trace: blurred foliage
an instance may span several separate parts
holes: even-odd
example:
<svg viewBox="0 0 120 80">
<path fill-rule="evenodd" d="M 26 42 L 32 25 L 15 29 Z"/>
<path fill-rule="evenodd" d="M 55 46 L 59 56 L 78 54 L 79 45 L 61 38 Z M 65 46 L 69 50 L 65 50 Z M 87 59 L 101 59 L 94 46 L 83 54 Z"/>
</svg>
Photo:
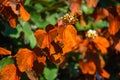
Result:
<svg viewBox="0 0 120 80">
<path fill-rule="evenodd" d="M 39 28 L 44 29 L 45 29 L 46 25 L 51 24 L 56 24 L 57 20 L 66 13 L 68 12 L 68 2 L 64 0 L 58 0 L 60 1 L 54 0 L 25 0 L 25 4 L 24 5 L 28 12 L 30 13 L 31 17 L 29 21 L 27 22 L 22 21 L 24 20 L 19 19 L 19 22 L 16 28 L 11 28 L 9 24 L 5 21 L 1 19 L 0 20 L 0 34 L 2 35 L 0 39 L 1 39 L 0 41 L 0 45 L 1 47 L 5 47 L 11 50 L 15 53 L 20 47 L 27 47 L 33 49 L 36 45 L 36 40 L 34 36 L 34 31 Z M 13 43 L 14 41 L 13 45 L 12 42 L 8 43 L 9 40 L 14 40 Z M 6 41 L 6 37 L 8 40 L 7 42 L 3 42 Z M 15 46 L 17 46 L 16 49 L 15 48 L 14 50 Z M 8 44 L 10 45 L 7 45 Z"/>
<path fill-rule="evenodd" d="M 18 23 L 16 28 L 11 28 L 7 21 L 0 19 L 0 47 L 3 47 L 12 51 L 13 54 L 11 55 L 15 55 L 19 48 L 25 48 L 33 49 L 37 44 L 36 45 L 36 40 L 34 36 L 34 31 L 38 29 L 45 29 L 46 25 L 51 24 L 56 24 L 58 19 L 60 19 L 64 14 L 69 13 L 69 5 L 67 0 L 25 0 L 25 4 L 24 5 L 26 10 L 30 13 L 31 17 L 29 21 L 27 22 L 22 21 L 24 20 L 19 19 Z M 41 75 L 39 80 L 73 80 L 77 78 L 79 74 L 78 67 L 78 60 L 82 58 L 81 54 L 71 53 L 66 57 L 68 57 L 68 61 L 67 65 L 65 69 L 57 68 L 59 67 L 52 64 L 52 68 L 51 65 L 45 67 L 43 74 Z M 85 4 L 81 6 L 81 9 L 86 19 L 87 25 L 83 27 L 80 23 L 81 22 L 77 22 L 75 25 L 77 30 L 80 31 L 86 31 L 90 29 L 94 29 L 96 30 L 100 28 L 105 28 L 110 24 L 106 21 L 101 19 L 96 23 L 92 22 L 94 21 L 88 16 L 91 15 L 94 11 L 95 8 L 88 8 L 86 4 Z M 98 7 L 100 6 L 103 7 L 114 6 L 119 5 L 119 1 L 117 0 L 100 0 Z M 0 70 L 5 66 L 14 62 L 11 58 L 11 56 L 6 57 L 0 56 L 1 61 L 0 62 Z M 118 80 L 120 79 L 113 75 L 115 75 L 114 73 L 111 77 L 111 80 Z M 20 79 L 25 80 L 27 80 L 26 75 L 25 73 L 21 75 L 24 76 Z M 113 73 L 112 71 L 111 73 Z"/>
<path fill-rule="evenodd" d="M 12 56 L 10 56 L 3 58 L 0 62 L 0 72 L 2 68 L 9 64 L 15 63 L 14 62 L 14 60 L 12 60 Z"/>
<path fill-rule="evenodd" d="M 17 52 L 19 48 L 28 48 L 33 49 L 37 44 L 36 45 L 36 40 L 34 36 L 34 31 L 39 28 L 41 29 L 45 29 L 46 25 L 51 24 L 56 24 L 57 20 L 62 16 L 69 11 L 69 9 L 68 2 L 65 0 L 33 0 L 25 0 L 24 6 L 30 14 L 31 16 L 30 20 L 26 22 L 21 19 L 18 19 L 18 23 L 16 27 L 17 28 L 11 28 L 9 24 L 5 21 L 2 19 L 0 19 L 0 47 L 3 47 L 12 51 L 12 55 L 15 55 Z M 44 72 L 44 76 L 42 76 L 41 75 L 40 80 L 54 80 L 57 76 L 58 68 L 54 66 L 55 67 L 45 67 Z M 14 63 L 14 62 L 11 58 L 11 56 L 6 57 L 0 56 L 1 61 L 0 62 L 0 70 L 4 67 L 9 64 Z M 21 80 L 28 80 L 26 73 L 23 73 L 21 76 Z"/>
</svg>

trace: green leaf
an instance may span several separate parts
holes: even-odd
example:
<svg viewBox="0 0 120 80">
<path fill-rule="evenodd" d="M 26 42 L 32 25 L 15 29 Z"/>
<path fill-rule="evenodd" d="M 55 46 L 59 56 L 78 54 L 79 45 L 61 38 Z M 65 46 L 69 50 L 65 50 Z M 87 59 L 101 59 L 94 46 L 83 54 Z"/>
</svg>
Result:
<svg viewBox="0 0 120 80">
<path fill-rule="evenodd" d="M 42 25 L 40 24 L 41 18 L 39 14 L 36 12 L 32 11 L 30 12 L 31 16 L 31 20 L 33 21 L 33 24 L 34 22 L 36 26 L 42 28 Z"/>
<path fill-rule="evenodd" d="M 93 27 L 95 30 L 99 28 L 101 28 L 108 27 L 109 23 L 107 21 L 99 20 L 98 22 L 94 23 L 93 22 Z"/>
<path fill-rule="evenodd" d="M 2 68 L 9 64 L 11 64 L 15 62 L 11 59 L 12 57 L 13 56 L 9 56 L 7 57 L 6 57 L 1 60 L 0 61 L 0 70 L 1 72 Z"/>
<path fill-rule="evenodd" d="M 36 40 L 34 36 L 34 34 L 31 29 L 29 24 L 27 23 L 29 22 L 25 22 L 23 26 L 23 30 L 25 34 L 25 39 L 29 42 L 25 44 L 31 43 L 30 44 L 30 47 L 33 48 L 34 48 L 36 44 Z"/>
<path fill-rule="evenodd" d="M 33 34 L 29 37 L 30 39 L 30 47 L 33 48 L 35 47 L 37 42 L 36 43 L 36 39 Z"/>
<path fill-rule="evenodd" d="M 4 31 L 4 35 L 7 36 L 11 37 L 12 38 L 19 38 L 20 36 L 20 34 L 22 30 L 21 26 L 18 24 L 16 27 L 16 28 L 7 27 L 7 25 Z"/>
<path fill-rule="evenodd" d="M 36 12 L 32 11 L 30 12 L 31 16 L 31 21 L 39 28 L 43 28 L 44 30 L 45 26 L 49 23 L 48 22 L 43 20 L 39 14 Z"/>
<path fill-rule="evenodd" d="M 78 31 L 84 30 L 84 27 L 82 26 L 81 25 L 78 21 L 75 25 Z"/>
<path fill-rule="evenodd" d="M 29 5 L 30 4 L 30 0 L 25 0 L 24 6 L 25 5 Z"/>
<path fill-rule="evenodd" d="M 44 75 L 46 79 L 47 80 L 54 80 L 57 76 L 58 68 L 56 67 L 48 68 L 50 67 L 45 67 L 44 71 Z"/>
<path fill-rule="evenodd" d="M 75 25 L 78 31 L 84 30 L 84 31 L 88 30 L 92 28 L 92 21 L 89 21 L 87 25 L 85 27 L 81 26 L 81 25 L 78 21 Z"/>
<path fill-rule="evenodd" d="M 81 10 L 86 14 L 88 15 L 93 13 L 94 9 L 95 8 L 88 8 L 87 5 L 85 5 L 85 4 L 81 6 Z"/>
<path fill-rule="evenodd" d="M 57 20 L 57 14 L 55 13 L 47 17 L 47 21 L 51 24 L 55 24 Z"/>
<path fill-rule="evenodd" d="M 25 33 L 24 38 L 24 43 L 26 44 L 30 44 L 30 47 L 33 48 L 36 46 L 36 40 L 34 36 L 34 33 L 31 28 L 29 23 L 27 22 L 23 22 L 25 21 L 20 20 L 20 22 L 23 28 L 23 32 Z"/>
<path fill-rule="evenodd" d="M 46 79 L 42 76 L 41 75 L 39 80 L 44 80 Z"/>
<path fill-rule="evenodd" d="M 40 4 L 42 3 L 36 3 L 35 6 L 35 10 L 36 8 L 37 12 L 40 12 L 44 7 Z"/>
</svg>

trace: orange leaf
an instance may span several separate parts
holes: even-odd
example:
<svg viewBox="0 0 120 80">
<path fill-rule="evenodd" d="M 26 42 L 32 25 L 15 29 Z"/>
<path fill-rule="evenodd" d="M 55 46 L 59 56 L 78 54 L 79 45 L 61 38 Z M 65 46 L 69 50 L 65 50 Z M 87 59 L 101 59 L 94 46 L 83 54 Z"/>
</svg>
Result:
<svg viewBox="0 0 120 80">
<path fill-rule="evenodd" d="M 93 41 L 96 45 L 101 51 L 101 53 L 106 54 L 107 53 L 107 49 L 110 45 L 108 40 L 106 38 L 98 36 L 98 38 L 97 36 L 94 40 L 93 38 Z"/>
<path fill-rule="evenodd" d="M 47 33 L 43 30 L 36 30 L 34 34 L 36 38 L 38 45 L 39 43 L 40 48 L 43 48 L 48 47 L 48 49 L 50 45 L 50 41 L 49 41 Z"/>
<path fill-rule="evenodd" d="M 87 51 L 89 40 L 88 39 L 84 39 L 79 45 L 78 52 L 82 53 L 83 57 L 84 57 Z"/>
<path fill-rule="evenodd" d="M 26 48 L 22 48 L 24 49 L 19 49 L 19 50 L 16 55 L 15 55 L 18 67 L 21 72 L 28 71 L 26 70 L 31 70 L 33 66 L 34 58 L 34 53 L 28 49 Z"/>
<path fill-rule="evenodd" d="M 54 39 L 55 39 L 58 34 L 58 26 L 55 26 L 50 24 L 46 26 L 46 31 L 48 34 L 48 36 L 51 43 Z"/>
<path fill-rule="evenodd" d="M 38 59 L 38 63 L 44 63 L 42 64 L 46 65 L 46 57 L 45 56 L 42 56 L 37 58 Z"/>
<path fill-rule="evenodd" d="M 57 36 L 57 28 L 55 27 L 54 26 L 49 24 L 49 25 L 47 25 L 47 27 L 46 27 L 46 31 L 43 30 L 41 30 L 40 29 L 36 31 L 36 32 L 34 33 L 35 36 L 38 44 L 39 44 L 40 48 L 44 49 L 43 48 L 46 48 L 47 47 L 47 48 L 50 48 L 50 44 L 55 38 Z M 47 31 L 47 32 L 46 31 Z"/>
<path fill-rule="evenodd" d="M 18 19 L 17 15 L 19 14 L 19 10 L 15 8 L 18 8 L 16 7 L 17 5 L 17 1 L 13 0 L 15 1 L 7 0 L 2 0 L 0 6 L 1 6 L 0 13 L 2 18 L 4 19 L 5 18 L 9 23 L 12 28 L 15 28 L 17 24 L 17 17 Z"/>
<path fill-rule="evenodd" d="M 75 49 L 79 46 L 80 40 L 80 38 L 77 34 L 77 32 L 75 28 L 73 27 L 75 26 L 69 25 L 68 24 L 63 32 L 63 45 L 64 43 L 63 48 L 63 53 L 66 53 L 71 51 Z"/>
<path fill-rule="evenodd" d="M 87 2 L 88 9 L 89 8 L 96 7 L 99 1 L 100 0 L 86 0 Z"/>
<path fill-rule="evenodd" d="M 50 55 L 55 54 L 56 53 L 53 45 L 51 45 L 50 48 Z"/>
<path fill-rule="evenodd" d="M 34 60 L 33 70 L 38 74 L 42 74 L 45 66 L 46 66 L 46 55 L 43 50 L 38 47 L 35 47 L 37 48 L 33 48 L 35 49 L 33 50 L 35 54 L 36 58 L 35 62 Z"/>
<path fill-rule="evenodd" d="M 38 80 L 38 77 L 35 71 L 33 70 L 28 70 L 30 71 L 26 71 L 26 73 L 29 79 L 32 80 Z"/>
<path fill-rule="evenodd" d="M 105 78 L 109 79 L 110 77 L 110 75 L 106 70 L 102 69 L 102 71 L 100 75 L 104 78 Z"/>
<path fill-rule="evenodd" d="M 106 18 L 108 15 L 109 17 L 109 13 L 107 9 L 103 8 L 98 8 L 95 14 L 96 18 L 95 22 L 99 21 L 98 20 Z"/>
<path fill-rule="evenodd" d="M 0 80 L 19 80 L 19 78 L 17 74 L 17 71 L 15 70 L 17 70 L 14 64 L 10 64 L 8 65 L 1 69 L 3 70 L 0 72 Z"/>
<path fill-rule="evenodd" d="M 18 2 L 19 1 L 13 0 L 15 1 L 9 0 L 7 0 L 6 4 L 4 5 L 9 4 L 6 6 L 10 6 L 12 11 L 17 15 L 19 15 Z"/>
<path fill-rule="evenodd" d="M 64 63 L 66 59 L 65 55 L 63 56 L 62 57 L 62 53 L 57 53 L 52 55 L 51 54 L 52 61 L 56 63 L 58 65 L 62 65 L 62 63 Z"/>
<path fill-rule="evenodd" d="M 79 14 L 79 15 L 83 12 L 80 11 L 80 7 L 82 0 L 68 0 L 70 4 L 71 15 L 74 15 Z"/>
<path fill-rule="evenodd" d="M 52 42 L 50 48 L 50 53 L 49 51 L 50 55 L 49 53 L 50 56 L 49 56 L 51 60 L 57 64 L 58 66 L 60 64 L 65 60 L 63 56 L 61 55 L 63 55 L 62 52 L 63 52 L 61 46 L 58 46 L 60 45 L 54 42 Z"/>
<path fill-rule="evenodd" d="M 115 49 L 115 50 L 120 52 L 120 39 L 119 42 L 116 44 Z"/>
<path fill-rule="evenodd" d="M 46 57 L 42 50 L 39 48 L 34 48 L 34 52 L 36 56 L 38 63 L 44 63 L 42 64 L 46 65 Z"/>
<path fill-rule="evenodd" d="M 28 21 L 30 19 L 30 15 L 25 9 L 22 5 L 23 4 L 19 3 L 20 7 L 20 16 L 24 21 Z"/>
<path fill-rule="evenodd" d="M 81 15 L 80 18 L 80 22 L 81 26 L 85 27 L 87 25 L 83 15 Z"/>
<path fill-rule="evenodd" d="M 54 60 L 55 61 L 56 61 L 61 58 L 62 54 L 61 56 L 61 53 L 59 53 L 52 55 L 52 56 Z"/>
<path fill-rule="evenodd" d="M 108 18 L 109 24 L 108 30 L 111 35 L 115 35 L 119 30 L 120 26 L 119 28 L 120 25 L 119 20 L 117 16 L 115 18 L 111 13 Z"/>
<path fill-rule="evenodd" d="M 83 74 L 88 74 L 92 75 L 95 74 L 96 70 L 96 64 L 95 66 L 94 62 L 90 61 L 88 62 L 84 62 L 80 61 L 79 68 L 82 70 Z"/>
<path fill-rule="evenodd" d="M 100 54 L 99 56 L 101 68 L 103 68 L 105 66 L 105 62 L 102 56 Z"/>
<path fill-rule="evenodd" d="M 58 53 L 62 53 L 63 52 L 61 47 L 62 47 L 59 43 L 55 43 L 54 40 L 52 43 L 51 41 L 50 52 L 49 50 L 50 54 L 51 55 Z"/>
<path fill-rule="evenodd" d="M 19 15 L 24 21 L 28 21 L 30 18 L 30 14 L 26 11 L 22 5 L 24 2 L 24 0 L 1 0 L 0 3 L 0 15 L 2 18 L 7 20 L 12 28 L 15 28 L 17 24 L 17 21 Z"/>
<path fill-rule="evenodd" d="M 11 7 L 5 7 L 1 13 L 1 14 L 5 15 L 2 17 L 6 18 L 12 28 L 15 28 L 17 24 L 17 20 L 18 18 L 16 14 L 11 10 Z"/>
<path fill-rule="evenodd" d="M 58 28 L 58 32 L 57 30 L 58 34 L 55 39 L 55 42 L 63 43 L 63 32 L 65 29 L 65 27 L 63 26 L 59 26 Z"/>
<path fill-rule="evenodd" d="M 11 18 L 10 20 L 9 18 L 9 23 L 12 28 L 16 28 L 17 23 L 17 19 L 15 18 Z"/>
<path fill-rule="evenodd" d="M 11 53 L 12 52 L 1 47 L 0 48 L 0 55 L 10 55 Z"/>
</svg>

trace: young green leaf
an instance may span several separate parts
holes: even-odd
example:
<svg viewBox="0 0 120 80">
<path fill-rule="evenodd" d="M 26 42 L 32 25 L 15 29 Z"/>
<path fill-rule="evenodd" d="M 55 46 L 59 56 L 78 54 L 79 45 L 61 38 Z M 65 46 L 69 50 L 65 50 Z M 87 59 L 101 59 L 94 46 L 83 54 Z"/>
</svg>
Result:
<svg viewBox="0 0 120 80">
<path fill-rule="evenodd" d="M 57 76 L 58 68 L 54 67 L 56 68 L 52 68 L 46 67 L 45 66 L 44 73 L 46 80 L 54 80 Z"/>
<path fill-rule="evenodd" d="M 11 59 L 12 57 L 13 56 L 9 56 L 7 57 L 6 57 L 1 60 L 0 61 L 0 70 L 1 72 L 2 68 L 9 64 L 11 64 L 15 62 Z"/>
</svg>

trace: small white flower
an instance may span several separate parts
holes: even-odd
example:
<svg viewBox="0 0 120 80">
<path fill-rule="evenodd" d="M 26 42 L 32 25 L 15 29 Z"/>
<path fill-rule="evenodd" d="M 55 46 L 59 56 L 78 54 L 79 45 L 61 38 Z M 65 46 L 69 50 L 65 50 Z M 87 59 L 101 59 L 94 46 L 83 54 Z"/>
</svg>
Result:
<svg viewBox="0 0 120 80">
<path fill-rule="evenodd" d="M 87 31 L 86 36 L 86 37 L 94 39 L 94 38 L 98 36 L 97 32 L 95 30 L 91 30 L 91 29 Z"/>
</svg>

